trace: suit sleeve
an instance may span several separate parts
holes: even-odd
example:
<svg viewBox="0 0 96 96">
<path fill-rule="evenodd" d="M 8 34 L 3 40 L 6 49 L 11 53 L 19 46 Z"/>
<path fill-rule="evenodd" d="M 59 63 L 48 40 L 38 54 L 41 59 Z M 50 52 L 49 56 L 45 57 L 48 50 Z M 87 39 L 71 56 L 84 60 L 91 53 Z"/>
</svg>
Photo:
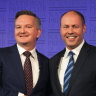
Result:
<svg viewBox="0 0 96 96">
<path fill-rule="evenodd" d="M 1 58 L 0 60 L 0 96 L 18 96 L 18 92 L 14 92 L 10 90 L 8 90 L 4 88 L 3 87 L 3 80 L 2 75 L 3 77 L 2 73 L 3 75 L 3 66 Z"/>
<path fill-rule="evenodd" d="M 2 83 L 3 85 L 2 80 L 2 64 L 0 59 L 0 96 L 4 96 L 2 95 L 3 91 L 3 88 Z"/>
</svg>

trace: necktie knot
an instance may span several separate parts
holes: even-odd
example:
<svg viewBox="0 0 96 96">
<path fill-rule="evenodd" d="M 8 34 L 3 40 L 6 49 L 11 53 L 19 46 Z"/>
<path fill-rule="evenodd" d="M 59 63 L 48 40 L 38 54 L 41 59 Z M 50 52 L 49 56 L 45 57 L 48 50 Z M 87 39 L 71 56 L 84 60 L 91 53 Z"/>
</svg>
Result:
<svg viewBox="0 0 96 96">
<path fill-rule="evenodd" d="M 73 58 L 74 52 L 70 51 L 68 54 L 70 59 Z"/>
<path fill-rule="evenodd" d="M 23 54 L 27 57 L 28 57 L 32 54 L 28 51 L 25 51 Z"/>
<path fill-rule="evenodd" d="M 71 50 L 68 54 L 69 56 L 73 56 L 74 54 Z"/>
</svg>

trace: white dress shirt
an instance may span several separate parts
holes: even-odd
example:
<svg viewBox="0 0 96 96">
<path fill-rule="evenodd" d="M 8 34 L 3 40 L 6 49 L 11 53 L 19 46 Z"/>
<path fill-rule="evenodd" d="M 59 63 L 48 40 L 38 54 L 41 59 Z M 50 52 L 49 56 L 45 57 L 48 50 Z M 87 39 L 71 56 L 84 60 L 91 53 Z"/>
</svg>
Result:
<svg viewBox="0 0 96 96">
<path fill-rule="evenodd" d="M 39 64 L 37 55 L 35 47 L 34 49 L 30 51 L 32 55 L 30 57 L 31 64 L 32 68 L 33 80 L 33 88 L 34 88 L 38 80 L 39 76 L 39 70 L 40 72 L 39 68 Z M 17 46 L 19 53 L 22 64 L 23 70 L 24 68 L 24 63 L 26 58 L 27 57 L 22 54 L 26 51 L 26 50 L 17 44 Z M 20 92 L 18 96 L 23 96 L 25 95 L 21 93 Z"/>
<path fill-rule="evenodd" d="M 70 50 L 68 48 L 67 47 L 64 55 L 65 56 L 61 58 L 58 70 L 58 75 L 61 87 L 61 91 L 63 92 L 64 84 L 64 75 L 69 61 L 69 57 L 68 54 Z M 71 51 L 75 53 L 74 57 L 73 55 L 74 61 L 75 63 L 76 61 L 78 56 L 83 45 L 85 41 L 83 39 L 83 42 L 76 48 L 72 50 Z"/>
</svg>

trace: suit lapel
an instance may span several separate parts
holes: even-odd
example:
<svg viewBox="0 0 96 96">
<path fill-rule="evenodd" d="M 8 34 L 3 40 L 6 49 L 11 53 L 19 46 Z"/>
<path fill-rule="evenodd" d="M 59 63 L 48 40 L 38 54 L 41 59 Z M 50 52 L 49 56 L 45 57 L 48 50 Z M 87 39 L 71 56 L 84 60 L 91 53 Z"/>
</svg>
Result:
<svg viewBox="0 0 96 96">
<path fill-rule="evenodd" d="M 44 80 L 41 80 L 45 78 L 41 76 L 45 73 L 41 72 L 44 70 L 42 70 L 44 61 L 40 53 L 36 50 L 37 54 L 38 61 L 39 65 L 39 71 L 40 69 L 39 76 L 36 86 L 33 88 L 31 93 L 32 93 L 38 89 L 39 87 L 40 89 L 40 85 L 41 83 L 40 82 Z"/>
<path fill-rule="evenodd" d="M 86 59 L 88 52 L 88 50 L 89 48 L 87 43 L 85 43 L 81 50 L 76 62 L 73 70 L 70 82 L 66 96 L 68 96 L 68 94 L 72 87 L 75 82 L 73 82 L 77 80 L 75 79 L 77 79 L 80 72 L 80 69 L 81 71 L 84 63 L 85 61 L 86 63 Z"/>
<path fill-rule="evenodd" d="M 21 61 L 18 50 L 16 45 L 12 47 L 11 53 L 10 53 L 12 58 L 12 62 L 14 62 L 14 65 L 15 69 L 14 69 L 17 75 L 17 79 L 18 78 L 16 82 L 18 83 L 16 84 L 19 84 L 21 88 L 18 90 L 24 93 L 25 87 L 24 74 Z"/>
<path fill-rule="evenodd" d="M 43 63 L 44 63 L 42 57 L 41 57 L 39 52 L 36 50 L 37 54 L 38 61 L 39 65 L 39 72 L 40 70 L 39 75 L 38 81 L 35 87 L 37 87 L 40 81 L 43 81 L 41 79 L 45 78 L 43 77 L 42 76 L 43 72 L 42 74 L 43 69 L 42 71 Z"/>
<path fill-rule="evenodd" d="M 54 59 L 54 63 L 52 67 L 53 68 L 55 69 L 53 70 L 54 72 L 52 73 L 56 73 L 52 76 L 54 76 L 54 83 L 56 87 L 56 89 L 59 91 L 57 91 L 60 96 L 62 96 L 61 89 L 60 80 L 59 82 L 58 73 L 58 69 L 60 62 L 61 58 L 64 56 L 65 50 L 65 49 L 59 53 L 59 56 L 58 54 L 55 60 Z"/>
</svg>

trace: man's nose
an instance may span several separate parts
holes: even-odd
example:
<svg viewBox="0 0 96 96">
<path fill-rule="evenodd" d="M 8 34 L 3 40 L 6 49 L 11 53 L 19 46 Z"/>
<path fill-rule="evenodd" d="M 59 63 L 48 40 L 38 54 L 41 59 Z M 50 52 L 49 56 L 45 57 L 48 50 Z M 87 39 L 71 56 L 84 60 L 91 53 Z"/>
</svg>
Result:
<svg viewBox="0 0 96 96">
<path fill-rule="evenodd" d="M 21 33 L 25 33 L 25 28 L 23 26 L 21 29 Z"/>
<path fill-rule="evenodd" d="M 68 33 L 73 33 L 73 28 L 71 26 L 68 30 Z"/>
</svg>

